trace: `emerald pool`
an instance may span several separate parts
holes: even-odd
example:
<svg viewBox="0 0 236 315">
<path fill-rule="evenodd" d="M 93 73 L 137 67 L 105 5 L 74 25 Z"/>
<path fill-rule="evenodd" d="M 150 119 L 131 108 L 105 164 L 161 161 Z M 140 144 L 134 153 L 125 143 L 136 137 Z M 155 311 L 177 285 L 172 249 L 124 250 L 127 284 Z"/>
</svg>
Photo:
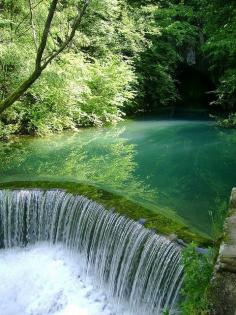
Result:
<svg viewBox="0 0 236 315">
<path fill-rule="evenodd" d="M 100 188 L 113 194 L 122 196 L 144 207 L 150 211 L 163 213 L 171 217 L 177 217 L 185 222 L 189 226 L 209 235 L 213 233 L 213 224 L 227 207 L 228 200 L 232 187 L 236 185 L 236 130 L 218 129 L 212 121 L 168 120 L 161 120 L 153 118 L 144 119 L 128 120 L 112 127 L 82 129 L 78 132 L 53 135 L 42 138 L 20 137 L 0 143 L 0 182 L 56 181 L 61 183 L 63 188 L 63 182 L 85 183 Z"/>
</svg>

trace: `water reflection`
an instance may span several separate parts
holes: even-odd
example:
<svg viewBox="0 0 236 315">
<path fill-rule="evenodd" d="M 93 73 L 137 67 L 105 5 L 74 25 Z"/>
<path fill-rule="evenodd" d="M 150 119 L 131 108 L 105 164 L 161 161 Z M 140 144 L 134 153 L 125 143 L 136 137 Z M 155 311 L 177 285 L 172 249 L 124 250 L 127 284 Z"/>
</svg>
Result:
<svg viewBox="0 0 236 315">
<path fill-rule="evenodd" d="M 144 120 L 123 123 L 117 127 L 85 130 L 74 134 L 68 133 L 51 137 L 34 139 L 30 138 L 20 138 L 7 143 L 0 143 L 0 181 L 28 180 L 50 180 L 87 182 L 139 203 L 153 211 L 164 211 L 170 216 L 177 214 L 191 225 L 204 232 L 212 233 L 212 224 L 220 215 L 219 209 L 226 209 L 231 188 L 236 184 L 236 131 L 225 131 L 215 128 L 213 124 L 208 122 L 169 121 Z"/>
<path fill-rule="evenodd" d="M 9 143 L 1 143 L 1 163 L 0 167 L 1 181 L 7 181 L 20 180 L 24 181 L 33 180 L 49 180 L 74 181 L 85 182 L 98 185 L 97 186 L 122 195 L 125 194 L 128 199 L 142 200 L 144 195 L 148 202 L 155 202 L 155 191 L 144 181 L 135 174 L 135 171 L 138 166 L 135 160 L 136 150 L 136 145 L 130 143 L 122 136 L 127 128 L 123 127 L 85 130 L 79 133 L 68 133 L 51 137 L 34 139 L 28 138 L 15 139 Z"/>
</svg>

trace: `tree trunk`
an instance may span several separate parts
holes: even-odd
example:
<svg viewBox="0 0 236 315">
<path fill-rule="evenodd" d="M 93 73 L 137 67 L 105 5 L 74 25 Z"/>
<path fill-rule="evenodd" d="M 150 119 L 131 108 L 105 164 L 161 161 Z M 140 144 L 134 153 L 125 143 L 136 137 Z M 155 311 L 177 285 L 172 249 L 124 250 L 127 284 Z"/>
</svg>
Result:
<svg viewBox="0 0 236 315">
<path fill-rule="evenodd" d="M 4 100 L 1 102 L 0 103 L 0 114 L 13 104 L 16 100 L 20 98 L 28 88 L 30 88 L 33 83 L 38 79 L 41 74 L 42 70 L 35 70 L 27 80 L 23 82 L 17 90 L 16 90 Z"/>
</svg>

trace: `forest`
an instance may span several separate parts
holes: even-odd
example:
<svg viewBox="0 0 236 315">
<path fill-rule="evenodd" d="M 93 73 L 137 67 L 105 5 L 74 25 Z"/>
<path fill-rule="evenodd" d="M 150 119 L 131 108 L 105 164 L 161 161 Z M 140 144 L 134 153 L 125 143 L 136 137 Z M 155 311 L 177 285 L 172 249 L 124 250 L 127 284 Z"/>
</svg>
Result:
<svg viewBox="0 0 236 315">
<path fill-rule="evenodd" d="M 3 140 L 14 134 L 43 135 L 64 130 L 75 130 L 81 127 L 116 123 L 126 116 L 134 116 L 143 113 L 161 112 L 167 109 L 185 106 L 194 108 L 206 104 L 219 119 L 219 125 L 228 127 L 235 125 L 236 75 L 236 45 L 235 41 L 236 29 L 236 3 L 232 0 L 225 3 L 219 0 L 151 1 L 120 0 L 88 1 L 57 1 L 50 26 L 46 35 L 40 62 L 44 63 L 44 68 L 39 71 L 37 78 L 18 94 L 19 87 L 29 79 L 35 71 L 35 66 L 46 23 L 50 1 L 22 0 L 2 0 L 0 6 L 0 30 L 1 34 L 0 49 L 0 107 L 1 111 L 0 135 Z M 198 82 L 188 82 L 188 76 L 200 77 Z M 5 107 L 6 101 L 16 92 L 9 106 Z M 81 15 L 78 25 L 72 24 Z"/>
<path fill-rule="evenodd" d="M 0 0 L 0 315 L 236 315 L 236 189 L 236 108 L 236 0 Z"/>
</svg>

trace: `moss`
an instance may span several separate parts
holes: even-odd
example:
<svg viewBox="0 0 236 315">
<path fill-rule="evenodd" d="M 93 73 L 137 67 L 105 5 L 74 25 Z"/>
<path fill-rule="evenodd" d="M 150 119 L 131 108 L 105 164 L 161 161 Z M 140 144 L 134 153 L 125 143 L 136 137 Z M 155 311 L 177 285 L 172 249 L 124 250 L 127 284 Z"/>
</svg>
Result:
<svg viewBox="0 0 236 315">
<path fill-rule="evenodd" d="M 168 217 L 161 213 L 157 213 L 143 207 L 123 197 L 111 193 L 99 188 L 90 185 L 71 182 L 65 182 L 33 181 L 24 182 L 18 181 L 20 182 L 14 182 L 0 183 L 0 188 L 4 189 L 8 188 L 12 189 L 25 188 L 34 189 L 32 188 L 49 189 L 62 189 L 73 194 L 79 194 L 88 197 L 88 198 L 97 202 L 102 205 L 107 209 L 113 208 L 116 212 L 138 221 L 141 218 L 145 219 L 145 227 L 155 230 L 158 234 L 168 235 L 173 233 L 183 240 L 187 243 L 194 241 L 198 246 L 207 246 L 211 244 L 212 240 L 206 236 L 201 234 L 196 231 L 192 231 L 188 226 L 183 223 Z"/>
</svg>

